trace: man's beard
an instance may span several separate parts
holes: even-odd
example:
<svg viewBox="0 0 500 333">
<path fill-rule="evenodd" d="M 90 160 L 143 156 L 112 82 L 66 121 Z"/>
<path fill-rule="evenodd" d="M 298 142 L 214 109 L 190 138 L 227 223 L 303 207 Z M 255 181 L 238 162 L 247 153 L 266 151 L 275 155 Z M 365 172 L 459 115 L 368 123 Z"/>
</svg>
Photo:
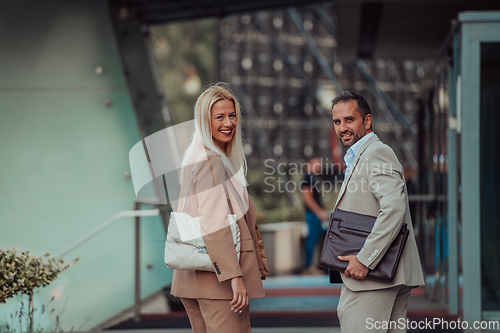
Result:
<svg viewBox="0 0 500 333">
<path fill-rule="evenodd" d="M 348 148 L 352 146 L 357 142 L 365 135 L 366 135 L 366 130 L 361 134 L 363 135 L 358 135 L 355 133 L 351 131 L 347 131 L 340 133 L 340 140 L 343 146 Z M 343 135 L 349 133 L 353 136 L 352 137 L 348 142 L 347 145 L 342 138 Z"/>
</svg>

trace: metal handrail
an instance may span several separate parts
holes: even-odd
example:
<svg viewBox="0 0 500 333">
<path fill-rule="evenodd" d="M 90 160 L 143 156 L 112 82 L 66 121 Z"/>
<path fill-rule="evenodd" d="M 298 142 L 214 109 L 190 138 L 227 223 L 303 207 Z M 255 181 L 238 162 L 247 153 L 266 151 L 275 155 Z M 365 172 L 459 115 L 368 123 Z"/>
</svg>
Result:
<svg viewBox="0 0 500 333">
<path fill-rule="evenodd" d="M 110 226 L 122 218 L 127 217 L 134 217 L 155 216 L 159 215 L 159 208 L 148 210 L 127 210 L 121 211 L 106 221 L 102 223 L 98 226 L 62 251 L 55 256 L 61 258 L 85 243 Z"/>
<path fill-rule="evenodd" d="M 141 217 L 150 216 L 155 216 L 160 215 L 160 209 L 156 208 L 148 210 L 140 210 L 141 205 L 147 203 L 135 202 L 134 210 L 127 210 L 121 211 L 95 228 L 55 256 L 61 258 L 82 245 L 124 217 L 135 217 L 134 226 L 135 232 L 134 271 L 134 321 L 136 322 L 140 321 L 140 310 L 141 306 L 140 291 L 140 227 Z"/>
</svg>

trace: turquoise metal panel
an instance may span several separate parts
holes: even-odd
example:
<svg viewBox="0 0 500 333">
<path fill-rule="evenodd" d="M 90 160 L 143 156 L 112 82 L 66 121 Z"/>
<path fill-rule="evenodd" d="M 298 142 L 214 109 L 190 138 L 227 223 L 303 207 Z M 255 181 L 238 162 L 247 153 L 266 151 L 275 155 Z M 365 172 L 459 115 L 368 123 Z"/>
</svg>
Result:
<svg viewBox="0 0 500 333">
<path fill-rule="evenodd" d="M 481 241 L 480 228 L 481 224 L 480 205 L 480 86 L 480 42 L 500 41 L 500 12 L 487 12 L 482 15 L 478 13 L 466 13 L 460 14 L 459 18 L 462 23 L 461 53 L 462 57 L 461 69 L 462 81 L 462 134 L 461 138 L 462 156 L 461 160 L 462 168 L 461 182 L 462 186 L 462 207 L 463 281 L 463 312 L 464 320 L 470 323 L 482 319 L 481 281 Z M 492 23 L 493 19 L 499 22 Z"/>
<path fill-rule="evenodd" d="M 479 93 L 479 43 L 473 32 L 473 26 L 465 23 L 462 28 L 462 134 L 461 138 L 462 156 L 461 154 L 462 175 L 461 179 L 463 204 L 462 203 L 463 267 L 463 306 L 464 320 L 470 322 L 481 320 L 481 294 L 480 287 L 481 283 L 480 250 L 480 232 L 479 228 L 480 214 L 479 208 L 480 204 L 480 187 L 479 130 L 480 126 Z"/>
<path fill-rule="evenodd" d="M 0 71 L 1 75 L 0 88 L 13 89 L 18 88 L 44 90 L 58 89 L 79 90 L 104 90 L 125 88 L 125 81 L 122 73 L 106 4 L 104 1 L 81 1 L 77 0 L 65 1 L 50 0 L 44 1 L 21 0 L 2 3 L 2 28 L 0 32 L 2 40 Z M 96 66 L 103 66 L 104 72 L 102 76 L 95 75 Z"/>
<path fill-rule="evenodd" d="M 133 109 L 122 71 L 106 2 L 99 0 L 46 1 L 24 0 L 2 4 L 0 38 L 0 186 L 2 190 L 0 203 L 1 219 L 0 246 L 5 249 L 13 246 L 41 256 L 45 251 L 55 254 L 121 210 L 132 210 L 135 198 L 131 181 L 124 178 L 124 173 L 129 171 L 128 150 L 141 139 Z M 127 218 L 119 222 L 67 256 L 79 256 L 82 260 L 61 275 L 59 279 L 35 296 L 35 305 L 47 304 L 54 292 L 63 294 L 51 304 L 59 311 L 65 309 L 61 319 L 63 329 L 87 330 L 133 304 L 133 218 Z M 163 263 L 164 230 L 160 217 L 145 218 L 141 229 L 142 246 L 141 251 L 142 297 L 146 296 L 171 283 L 171 272 Z M 0 321 L 19 305 L 10 299 L 7 305 L 0 305 Z M 38 317 L 39 322 L 45 321 L 46 328 L 50 328 L 55 319 L 52 315 L 49 319 Z"/>
<path fill-rule="evenodd" d="M 500 12 L 492 11 L 488 12 L 485 11 L 481 12 L 468 12 L 460 13 L 459 16 L 459 21 L 463 23 L 485 22 L 499 22 L 500 20 Z"/>
</svg>

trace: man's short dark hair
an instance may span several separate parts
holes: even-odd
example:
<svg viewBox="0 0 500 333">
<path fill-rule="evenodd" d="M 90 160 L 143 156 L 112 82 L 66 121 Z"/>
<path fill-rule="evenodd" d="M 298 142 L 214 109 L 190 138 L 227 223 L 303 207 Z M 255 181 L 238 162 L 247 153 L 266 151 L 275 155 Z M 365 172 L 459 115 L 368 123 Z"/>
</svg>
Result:
<svg viewBox="0 0 500 333">
<path fill-rule="evenodd" d="M 357 103 L 357 111 L 359 112 L 363 119 L 369 114 L 371 114 L 371 110 L 370 107 L 364 97 L 359 94 L 349 91 L 344 91 L 340 93 L 333 99 L 332 104 L 332 109 L 336 104 L 340 103 L 344 103 L 350 101 L 356 101 Z"/>
</svg>

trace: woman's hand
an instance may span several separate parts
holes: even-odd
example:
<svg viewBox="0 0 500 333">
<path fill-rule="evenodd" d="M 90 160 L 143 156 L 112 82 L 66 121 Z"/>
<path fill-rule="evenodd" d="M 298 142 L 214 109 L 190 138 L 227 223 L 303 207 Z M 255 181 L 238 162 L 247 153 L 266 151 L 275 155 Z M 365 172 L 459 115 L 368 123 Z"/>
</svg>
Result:
<svg viewBox="0 0 500 333">
<path fill-rule="evenodd" d="M 247 289 L 242 278 L 243 277 L 236 277 L 231 279 L 231 285 L 233 293 L 233 299 L 230 303 L 231 307 L 231 310 L 241 313 L 249 304 L 249 294 Z"/>
</svg>

